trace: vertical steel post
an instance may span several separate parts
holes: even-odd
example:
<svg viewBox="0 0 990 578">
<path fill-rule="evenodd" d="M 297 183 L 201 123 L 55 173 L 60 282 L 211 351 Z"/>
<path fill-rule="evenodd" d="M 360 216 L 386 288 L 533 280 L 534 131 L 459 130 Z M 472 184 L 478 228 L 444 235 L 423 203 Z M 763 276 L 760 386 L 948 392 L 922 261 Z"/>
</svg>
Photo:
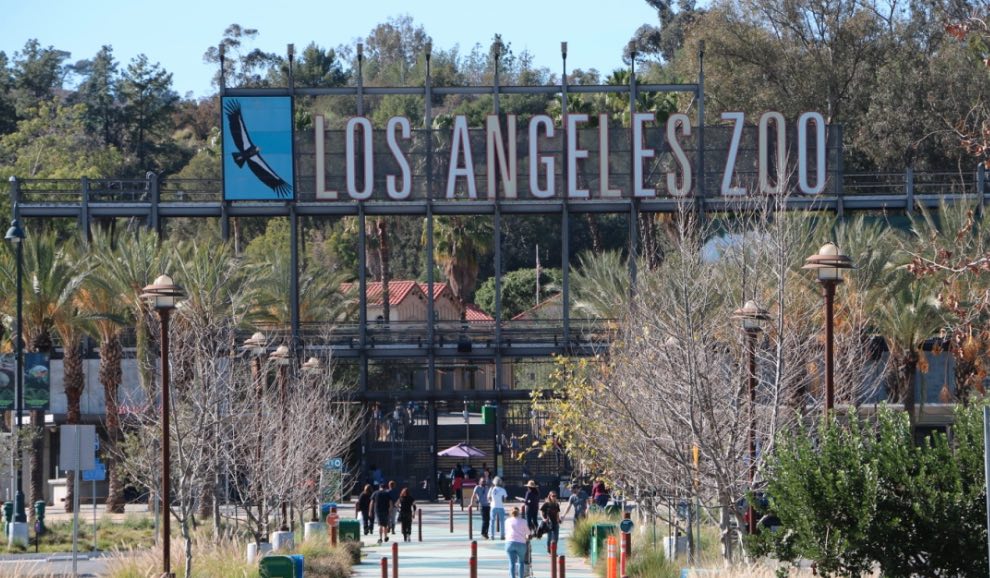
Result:
<svg viewBox="0 0 990 578">
<path fill-rule="evenodd" d="M 698 177 L 695 191 L 697 199 L 703 204 L 705 193 L 705 178 L 704 147 L 705 143 L 704 136 L 705 114 L 704 73 L 704 61 L 705 41 L 701 40 L 698 47 L 699 69 L 697 96 L 698 133 L 697 140 L 697 171 Z"/>
<path fill-rule="evenodd" d="M 570 303 L 569 280 L 570 240 L 570 211 L 566 193 L 562 195 L 561 232 L 562 304 L 562 330 L 565 349 L 570 347 Z M 567 49 L 567 42 L 561 42 L 562 71 L 561 94 L 561 109 L 563 122 L 566 122 L 568 111 Z M 563 153 L 566 157 L 566 130 L 562 132 Z M 565 180 L 568 171 L 563 171 Z M 567 190 L 566 185 L 563 190 Z"/>
<path fill-rule="evenodd" d="M 639 213 L 638 200 L 632 195 L 629 202 L 628 245 L 628 265 L 630 280 L 630 296 L 634 293 L 637 275 L 638 237 L 638 217 Z M 636 110 L 637 87 L 635 59 L 636 55 L 635 43 L 630 42 L 630 71 L 628 91 L 630 119 L 634 118 Z M 633 171 L 630 169 L 630 196 L 635 187 L 633 180 Z"/>
<path fill-rule="evenodd" d="M 88 177 L 81 177 L 81 201 L 79 219 L 80 229 L 85 233 L 83 237 L 88 238 L 90 234 L 90 189 Z M 16 180 L 11 182 L 16 185 Z M 14 218 L 19 218 L 15 213 Z"/>
<path fill-rule="evenodd" d="M 16 315 L 17 331 L 15 335 L 16 343 L 15 409 L 16 423 L 14 442 L 14 450 L 16 462 L 16 491 L 14 499 L 14 522 L 26 523 L 25 504 L 23 485 L 22 451 L 20 441 L 20 436 L 23 425 L 23 408 L 24 386 L 23 379 L 24 369 L 23 316 L 23 250 L 24 238 L 17 241 L 16 256 L 17 277 L 16 282 Z M 78 493 L 78 486 L 74 489 Z"/>
<path fill-rule="evenodd" d="M 495 371 L 495 382 L 492 387 L 496 392 L 502 388 L 502 292 L 501 209 L 497 190 L 488 192 L 494 195 L 493 233 L 494 255 L 495 301 L 495 347 L 494 351 Z M 497 38 L 495 47 L 494 62 L 494 81 L 493 92 L 494 113 L 497 117 L 500 113 L 499 90 L 499 67 L 502 47 L 501 40 Z"/>
</svg>

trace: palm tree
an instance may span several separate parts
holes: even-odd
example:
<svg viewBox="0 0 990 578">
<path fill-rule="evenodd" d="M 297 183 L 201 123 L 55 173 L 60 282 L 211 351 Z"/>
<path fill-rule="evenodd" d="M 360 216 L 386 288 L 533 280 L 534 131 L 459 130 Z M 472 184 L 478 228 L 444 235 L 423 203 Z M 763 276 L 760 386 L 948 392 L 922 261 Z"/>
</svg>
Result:
<svg viewBox="0 0 990 578">
<path fill-rule="evenodd" d="M 921 348 L 925 340 L 937 334 L 944 324 L 935 293 L 936 286 L 926 280 L 912 278 L 906 271 L 900 270 L 898 275 L 888 282 L 885 299 L 880 302 L 874 317 L 879 329 L 886 339 L 891 358 L 892 370 L 888 382 L 888 400 L 892 402 L 902 401 L 913 427 L 915 420 L 914 409 L 916 401 L 915 386 L 915 375 L 922 360 Z"/>
<path fill-rule="evenodd" d="M 51 354 L 54 348 L 53 333 L 57 323 L 69 324 L 75 315 L 74 299 L 86 276 L 85 267 L 80 268 L 77 260 L 68 254 L 64 247 L 71 245 L 58 242 L 54 234 L 50 232 L 30 237 L 25 242 L 24 257 L 28 280 L 25 296 L 25 319 L 24 336 L 28 351 Z M 44 500 L 43 438 L 37 424 L 42 423 L 42 411 L 31 411 L 31 421 L 33 430 L 31 462 L 31 501 Z M 81 394 L 81 358 L 74 369 L 77 373 L 66 376 L 73 380 L 73 384 L 67 387 L 78 387 Z"/>
<path fill-rule="evenodd" d="M 115 239 L 108 233 L 95 231 L 91 244 L 91 251 L 96 269 L 88 296 L 88 309 L 93 320 L 96 334 L 100 341 L 100 381 L 104 388 L 106 405 L 106 425 L 108 442 L 107 463 L 109 486 L 107 501 L 108 511 L 123 512 L 123 478 L 115 466 L 117 444 L 121 436 L 119 419 L 118 396 L 122 378 L 122 365 L 123 351 L 120 339 L 125 323 L 133 323 L 136 338 L 139 381 L 148 399 L 154 399 L 152 372 L 153 362 L 149 345 L 149 307 L 140 296 L 147 285 L 163 271 L 167 270 L 169 261 L 168 254 L 160 249 L 157 235 L 152 231 L 140 229 L 135 233 Z"/>
<path fill-rule="evenodd" d="M 433 231 L 436 262 L 440 265 L 454 295 L 464 303 L 470 302 L 477 284 L 480 258 L 488 253 L 491 245 L 493 230 L 491 221 L 486 217 L 468 216 L 435 217 Z"/>
<path fill-rule="evenodd" d="M 251 301 L 251 309 L 246 318 L 250 324 L 267 324 L 285 327 L 289 324 L 290 316 L 289 306 L 291 274 L 289 255 L 281 251 L 266 256 L 263 262 L 244 264 L 254 280 L 248 294 Z M 340 288 L 348 279 L 347 273 L 340 271 L 313 270 L 305 267 L 299 274 L 298 292 L 299 296 L 299 318 L 302 323 L 325 322 L 344 322 L 354 309 L 355 299 Z"/>
<path fill-rule="evenodd" d="M 619 251 L 610 251 L 597 254 L 585 253 L 579 256 L 577 269 L 573 270 L 570 277 L 573 294 L 572 306 L 577 311 L 596 319 L 615 320 L 622 319 L 629 305 L 631 283 L 628 266 Z"/>
</svg>

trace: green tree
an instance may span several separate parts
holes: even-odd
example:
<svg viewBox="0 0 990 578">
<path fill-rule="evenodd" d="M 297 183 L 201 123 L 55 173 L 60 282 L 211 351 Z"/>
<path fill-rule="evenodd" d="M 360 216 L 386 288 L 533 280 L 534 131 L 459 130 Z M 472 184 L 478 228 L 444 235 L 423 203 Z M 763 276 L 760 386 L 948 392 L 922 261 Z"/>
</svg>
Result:
<svg viewBox="0 0 990 578">
<path fill-rule="evenodd" d="M 179 96 L 172 90 L 172 74 L 162 69 L 158 63 L 151 64 L 146 56 L 142 54 L 131 61 L 123 73 L 118 91 L 121 107 L 122 125 L 127 136 L 126 145 L 132 165 L 137 171 L 154 170 L 161 170 L 156 164 L 162 161 L 167 136 L 171 134 L 171 115 L 174 111 Z"/>
<path fill-rule="evenodd" d="M 435 217 L 433 231 L 435 258 L 455 296 L 463 302 L 470 303 L 477 284 L 481 258 L 488 253 L 492 237 L 492 224 L 488 217 L 470 216 Z"/>
<path fill-rule="evenodd" d="M 76 314 L 75 297 L 88 272 L 68 251 L 69 244 L 60 243 L 52 231 L 41 235 L 29 235 L 24 244 L 25 289 L 24 296 L 24 324 L 23 337 L 28 351 L 50 354 L 54 352 L 53 333 L 59 323 L 71 323 Z M 41 429 L 37 424 L 42 423 L 42 411 L 31 411 L 31 421 L 34 432 L 32 440 L 30 499 L 32 503 L 38 500 L 44 500 L 44 447 Z M 79 380 L 78 375 L 69 375 L 74 379 Z"/>
<path fill-rule="evenodd" d="M 540 268 L 539 296 L 537 292 L 537 269 L 519 269 L 502 276 L 501 296 L 502 300 L 502 320 L 511 319 L 520 313 L 524 312 L 556 294 L 560 291 L 562 280 L 562 274 L 560 269 L 546 269 Z M 495 278 L 491 277 L 480 286 L 475 295 L 474 301 L 481 309 L 490 315 L 495 316 L 495 297 L 494 292 Z"/>
<path fill-rule="evenodd" d="M 21 51 L 14 53 L 12 65 L 12 76 L 15 105 L 19 116 L 24 116 L 26 111 L 42 101 L 50 101 L 58 97 L 67 73 L 65 62 L 69 56 L 68 52 L 56 49 L 52 46 L 42 47 L 37 39 L 29 39 Z"/>
<path fill-rule="evenodd" d="M 782 531 L 761 533 L 760 537 L 778 559 L 785 562 L 795 562 L 802 558 L 814 561 L 821 575 L 860 576 L 870 572 L 873 563 L 868 554 L 869 532 L 876 514 L 877 496 L 881 482 L 863 433 L 861 423 L 853 416 L 847 426 L 842 426 L 833 418 L 822 421 L 813 431 L 803 427 L 794 435 L 781 436 L 767 467 L 769 508 L 780 520 Z"/>
<path fill-rule="evenodd" d="M 85 68 L 85 78 L 76 92 L 76 99 L 85 106 L 82 118 L 88 132 L 97 135 L 104 146 L 114 146 L 120 149 L 119 116 L 120 112 L 116 101 L 117 63 L 113 56 L 112 47 L 105 44 L 92 60 L 79 64 Z"/>
</svg>

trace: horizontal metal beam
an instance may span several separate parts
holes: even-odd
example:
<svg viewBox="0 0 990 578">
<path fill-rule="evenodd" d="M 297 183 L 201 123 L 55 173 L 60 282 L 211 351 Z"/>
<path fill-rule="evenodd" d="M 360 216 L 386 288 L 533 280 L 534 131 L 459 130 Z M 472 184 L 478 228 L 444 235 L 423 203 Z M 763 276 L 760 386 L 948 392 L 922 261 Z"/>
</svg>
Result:
<svg viewBox="0 0 990 578">
<path fill-rule="evenodd" d="M 558 214 L 564 209 L 571 213 L 628 213 L 632 201 L 628 199 L 610 200 L 540 200 L 530 201 L 510 200 L 498 202 L 503 214 Z M 905 195 L 850 195 L 841 197 L 843 210 L 887 210 L 904 211 L 911 200 L 914 207 L 937 208 L 942 202 L 979 201 L 978 194 L 916 194 L 910 199 Z M 81 202 L 51 203 L 34 203 L 23 199 L 18 206 L 22 217 L 39 218 L 80 217 L 82 210 Z M 763 208 L 767 202 L 767 197 L 712 197 L 704 197 L 703 207 L 708 212 L 747 212 Z M 218 217 L 222 216 L 221 203 L 215 202 L 172 204 L 167 202 L 157 205 L 160 217 Z M 497 202 L 480 199 L 480 201 L 433 201 L 433 213 L 437 215 L 492 215 Z M 364 212 L 368 215 L 394 215 L 423 216 L 427 214 L 427 200 L 364 203 Z M 358 202 L 337 201 L 333 202 L 301 202 L 296 204 L 297 214 L 309 216 L 354 216 L 358 214 Z M 147 217 L 153 212 L 151 203 L 102 203 L 88 205 L 92 217 Z M 289 215 L 289 206 L 284 203 L 259 203 L 241 204 L 237 202 L 229 204 L 227 214 L 231 216 L 276 217 Z M 836 211 L 841 199 L 832 195 L 788 197 L 782 205 L 785 210 L 816 211 Z M 639 211 L 650 213 L 678 212 L 682 207 L 694 205 L 694 197 L 640 200 Z M 985 196 L 984 202 L 990 202 L 990 196 Z"/>
</svg>

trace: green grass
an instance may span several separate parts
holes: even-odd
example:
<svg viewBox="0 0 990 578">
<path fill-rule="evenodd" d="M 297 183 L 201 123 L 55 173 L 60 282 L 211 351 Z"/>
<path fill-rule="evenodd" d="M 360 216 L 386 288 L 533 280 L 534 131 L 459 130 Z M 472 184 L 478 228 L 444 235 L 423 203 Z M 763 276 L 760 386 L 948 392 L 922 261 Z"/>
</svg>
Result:
<svg viewBox="0 0 990 578">
<path fill-rule="evenodd" d="M 154 522 L 149 516 L 129 515 L 124 521 L 100 520 L 97 525 L 97 550 L 119 550 L 123 551 L 147 548 L 154 544 Z M 37 548 L 38 552 L 66 552 L 72 550 L 72 521 L 67 521 L 46 523 L 46 531 L 40 538 Z M 78 547 L 80 551 L 89 551 L 93 549 L 93 533 L 92 520 L 86 520 L 81 514 L 79 522 Z M 10 553 L 34 551 L 36 538 L 32 524 L 29 530 L 30 543 L 28 547 L 14 546 L 4 546 L 3 551 Z"/>
<path fill-rule="evenodd" d="M 194 540 L 193 547 L 192 578 L 259 578 L 259 565 L 246 563 L 246 540 L 224 540 L 217 543 L 207 538 L 204 530 L 201 537 Z M 355 554 L 360 558 L 360 546 L 349 542 L 332 549 L 325 539 L 319 538 L 300 543 L 290 554 L 300 554 L 304 556 L 304 574 L 311 577 L 330 578 L 346 578 L 350 576 Z M 156 570 L 160 571 L 161 551 L 158 547 L 136 553 L 118 553 L 111 562 L 108 578 L 144 578 L 155 575 Z M 184 546 L 181 540 L 173 543 L 172 556 L 172 570 L 178 578 L 185 578 L 183 550 Z"/>
</svg>

